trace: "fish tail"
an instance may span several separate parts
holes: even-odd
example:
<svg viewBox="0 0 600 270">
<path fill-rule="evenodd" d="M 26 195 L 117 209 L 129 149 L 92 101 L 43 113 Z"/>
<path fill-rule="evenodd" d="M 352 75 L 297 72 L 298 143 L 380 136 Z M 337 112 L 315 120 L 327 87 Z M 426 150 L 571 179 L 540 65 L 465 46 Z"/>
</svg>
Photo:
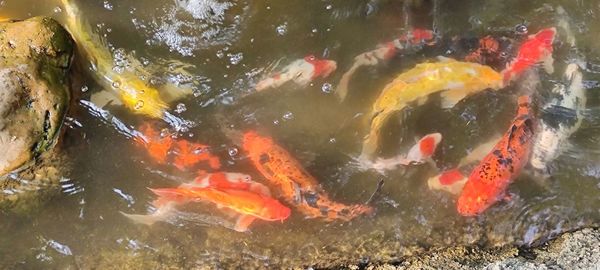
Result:
<svg viewBox="0 0 600 270">
<path fill-rule="evenodd" d="M 150 226 L 157 222 L 164 221 L 168 220 L 171 214 L 167 211 L 161 211 L 161 213 L 151 214 L 147 215 L 133 214 L 128 214 L 123 212 L 119 212 L 124 216 L 127 217 L 135 223 L 142 224 Z"/>
<path fill-rule="evenodd" d="M 386 121 L 391 115 L 392 111 L 388 110 L 385 110 L 375 115 L 371 122 L 370 132 L 369 133 L 363 142 L 362 151 L 359 160 L 370 160 L 374 157 L 376 152 L 379 145 L 380 135 L 381 130 L 383 126 Z"/>
</svg>

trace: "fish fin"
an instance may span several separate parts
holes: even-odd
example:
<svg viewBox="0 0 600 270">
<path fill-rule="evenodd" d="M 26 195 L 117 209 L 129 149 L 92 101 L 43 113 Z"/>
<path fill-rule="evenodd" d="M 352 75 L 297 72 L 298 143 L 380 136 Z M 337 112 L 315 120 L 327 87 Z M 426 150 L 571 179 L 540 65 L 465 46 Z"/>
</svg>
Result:
<svg viewBox="0 0 600 270">
<path fill-rule="evenodd" d="M 359 160 L 363 161 L 370 160 L 374 157 L 378 148 L 379 144 L 381 130 L 389 118 L 397 109 L 387 109 L 389 110 L 384 110 L 374 115 L 371 122 L 371 127 L 369 133 L 363 142 L 362 151 Z"/>
<path fill-rule="evenodd" d="M 248 215 L 241 215 L 237 220 L 235 225 L 234 230 L 240 232 L 246 232 L 253 221 L 254 222 L 256 219 L 256 217 Z"/>
<path fill-rule="evenodd" d="M 175 84 L 171 83 L 167 83 L 165 84 L 160 86 L 160 95 L 166 103 L 172 103 L 178 100 L 181 100 L 187 96 L 188 96 L 192 95 L 193 91 L 191 87 L 189 86 L 178 86 Z"/>
<path fill-rule="evenodd" d="M 456 104 L 467 96 L 467 94 L 465 90 L 459 89 L 461 90 L 447 90 L 443 92 L 440 94 L 441 98 L 441 107 L 444 109 L 448 109 L 453 108 Z"/>
<path fill-rule="evenodd" d="M 553 63 L 554 65 L 554 59 L 551 53 L 547 53 L 549 54 L 543 59 L 543 61 L 542 65 L 544 70 L 549 74 L 553 74 L 554 72 L 554 68 Z"/>
<path fill-rule="evenodd" d="M 120 211 L 121 214 L 136 223 L 142 224 L 150 226 L 157 222 L 162 221 L 163 221 L 167 218 L 165 214 L 159 215 L 149 215 L 129 214 Z"/>
<path fill-rule="evenodd" d="M 105 90 L 102 90 L 91 95 L 90 100 L 93 103 L 100 108 L 103 108 L 109 105 L 123 105 L 122 101 L 116 96 L 113 92 Z"/>
<path fill-rule="evenodd" d="M 349 89 L 349 83 L 351 78 L 358 68 L 362 66 L 361 64 L 357 62 L 345 73 L 342 76 L 336 88 L 335 93 L 339 101 L 339 102 L 343 102 L 347 96 Z"/>
<path fill-rule="evenodd" d="M 442 57 L 441 55 L 436 57 L 439 62 L 456 62 L 456 60 L 455 59 L 443 56 Z"/>
<path fill-rule="evenodd" d="M 418 106 L 423 106 L 428 100 L 429 99 L 428 96 L 424 96 L 419 98 L 416 100 Z"/>
</svg>

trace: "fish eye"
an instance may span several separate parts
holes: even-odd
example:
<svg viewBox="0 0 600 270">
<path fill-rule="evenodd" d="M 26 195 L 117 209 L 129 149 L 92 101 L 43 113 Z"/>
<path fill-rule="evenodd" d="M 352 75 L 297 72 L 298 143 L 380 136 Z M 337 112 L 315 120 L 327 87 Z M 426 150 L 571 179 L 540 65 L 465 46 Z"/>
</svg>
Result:
<svg viewBox="0 0 600 270">
<path fill-rule="evenodd" d="M 516 33 L 522 35 L 524 35 L 528 33 L 528 29 L 526 25 L 524 24 L 518 24 L 515 28 Z"/>
</svg>

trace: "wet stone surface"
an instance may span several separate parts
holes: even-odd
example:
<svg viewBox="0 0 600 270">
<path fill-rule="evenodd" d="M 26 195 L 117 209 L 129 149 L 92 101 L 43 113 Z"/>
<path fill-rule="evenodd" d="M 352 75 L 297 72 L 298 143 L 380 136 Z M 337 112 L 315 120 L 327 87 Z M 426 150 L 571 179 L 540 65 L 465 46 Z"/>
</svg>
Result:
<svg viewBox="0 0 600 270">
<path fill-rule="evenodd" d="M 0 191 L 0 205 L 1 209 L 20 208 L 16 206 L 19 198 L 29 196 L 25 193 L 35 193 L 39 190 L 55 189 L 59 184 L 61 167 L 66 166 L 52 151 L 60 136 L 64 118 L 70 102 L 70 91 L 68 87 L 68 75 L 73 49 L 73 41 L 63 28 L 54 19 L 38 17 L 23 21 L 0 23 L 0 177 Z M 36 199 L 26 199 L 34 203 Z"/>
</svg>

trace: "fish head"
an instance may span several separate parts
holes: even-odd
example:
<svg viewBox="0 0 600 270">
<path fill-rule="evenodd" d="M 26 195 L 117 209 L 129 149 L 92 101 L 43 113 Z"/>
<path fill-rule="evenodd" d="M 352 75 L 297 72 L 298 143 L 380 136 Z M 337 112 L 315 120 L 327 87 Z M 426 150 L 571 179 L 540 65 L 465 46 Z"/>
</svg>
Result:
<svg viewBox="0 0 600 270">
<path fill-rule="evenodd" d="M 291 214 L 291 209 L 286 206 L 282 204 L 278 201 L 274 199 L 269 199 L 265 208 L 263 212 L 263 216 L 266 220 L 277 221 L 282 221 L 288 218 Z"/>
<path fill-rule="evenodd" d="M 533 39 L 535 45 L 539 46 L 540 49 L 548 51 L 551 53 L 552 51 L 552 45 L 554 41 L 556 34 L 556 28 L 552 27 L 548 28 L 546 28 L 541 30 L 535 34 L 531 37 L 529 38 Z"/>
<path fill-rule="evenodd" d="M 226 180 L 230 182 L 236 183 L 240 182 L 244 183 L 245 182 L 250 182 L 252 181 L 252 177 L 250 175 L 242 173 L 230 172 L 226 172 L 225 175 Z"/>
<path fill-rule="evenodd" d="M 320 59 L 316 57 L 313 55 L 309 55 L 305 57 L 304 56 L 304 60 L 313 66 L 313 73 L 310 79 L 314 79 L 320 77 L 324 78 L 328 77 L 331 73 L 335 71 L 337 67 L 337 65 L 336 61 L 324 59 Z"/>
</svg>

